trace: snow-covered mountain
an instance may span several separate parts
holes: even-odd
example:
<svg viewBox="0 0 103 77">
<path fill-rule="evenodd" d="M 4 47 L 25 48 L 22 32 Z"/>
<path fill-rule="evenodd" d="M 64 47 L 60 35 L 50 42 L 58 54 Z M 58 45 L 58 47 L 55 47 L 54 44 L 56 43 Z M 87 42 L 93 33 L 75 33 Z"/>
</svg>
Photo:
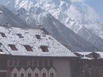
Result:
<svg viewBox="0 0 103 77">
<path fill-rule="evenodd" d="M 81 27 L 83 28 L 79 30 L 78 33 L 81 37 L 85 39 L 91 43 L 95 46 L 99 48 L 99 50 L 103 50 L 103 46 L 102 48 L 103 44 L 103 39 L 102 39 L 93 33 L 91 33 L 93 32 L 84 27 Z"/>
<path fill-rule="evenodd" d="M 9 10 L 3 6 L 0 6 L 0 25 L 3 26 L 9 27 L 14 26 L 22 27 L 27 26 L 25 22 L 26 21 L 24 21 L 14 14 Z"/>
<path fill-rule="evenodd" d="M 40 8 L 34 8 L 35 9 L 35 13 L 37 13 L 38 15 L 36 15 L 36 17 L 35 16 L 33 17 L 33 15 L 32 16 L 31 15 L 29 16 L 29 15 L 27 15 L 28 14 L 28 12 L 25 12 L 25 10 L 22 9 L 21 10 L 18 10 L 19 13 L 18 15 L 23 19 L 23 18 L 25 19 L 28 19 L 28 20 L 31 19 L 33 17 L 32 21 L 39 20 L 33 23 L 33 22 L 30 23 L 31 22 L 27 23 L 28 25 L 26 26 L 25 25 L 22 25 L 22 27 L 30 27 L 31 26 L 33 28 L 34 25 L 34 29 L 35 27 L 39 27 L 39 28 L 45 28 L 50 34 L 60 42 L 69 48 L 68 48 L 71 49 L 72 51 L 96 51 L 96 50 L 99 50 L 100 49 L 92 45 L 93 45 L 82 38 L 76 34 L 71 30 L 61 23 L 50 14 L 44 11 L 42 9 L 40 10 Z M 19 21 L 18 21 L 20 19 L 21 22 L 23 21 L 20 18 L 18 18 L 18 16 L 15 15 L 13 13 L 6 9 L 6 8 L 3 7 L 3 8 L 1 7 L 3 9 L 0 9 L 2 11 L 2 14 L 1 15 L 3 15 L 3 17 L 1 18 L 1 21 L 3 19 L 5 20 L 5 17 L 7 20 L 6 21 L 8 21 L 9 19 L 10 23 L 8 22 L 9 25 L 10 25 L 16 21 L 16 23 L 19 23 Z M 35 25 L 35 23 L 39 23 L 43 25 Z M 21 24 L 14 24 L 14 27 L 15 25 L 17 26 L 17 25 L 20 25 L 19 27 L 21 27 Z M 39 14 L 37 12 L 39 10 L 39 11 L 42 11 Z M 16 17 L 18 20 L 15 20 Z M 14 19 L 14 21 L 10 21 Z M 1 24 L 4 24 L 4 23 L 1 23 Z M 38 9 L 38 10 L 36 10 L 36 9 Z M 32 17 L 30 18 L 30 16 Z M 34 17 L 36 18 L 34 19 Z M 23 24 L 25 24 L 25 22 Z M 13 15 L 10 14 L 13 14 Z M 9 15 L 7 16 L 7 15 Z M 8 16 L 10 16 L 8 17 Z M 12 17 L 12 16 L 14 16 Z M 28 18 L 29 17 L 29 19 Z M 5 12 L 6 12 L 6 13 Z M 22 12 L 23 12 L 23 13 Z M 25 13 L 24 12 L 25 12 Z M 34 14 L 34 13 L 33 13 Z M 25 17 L 25 18 L 24 17 Z M 29 26 L 28 26 L 29 25 Z"/>
<path fill-rule="evenodd" d="M 79 30 L 83 27 L 85 26 L 87 29 L 92 30 L 92 32 L 103 38 L 103 24 L 98 23 L 98 19 L 96 14 L 95 14 L 94 10 L 84 3 L 78 2 L 75 0 L 3 0 L 2 2 L 1 0 L 1 4 L 3 2 L 4 4 L 13 10 L 14 8 L 18 9 L 23 8 L 27 10 L 28 12 L 31 8 L 35 7 L 39 7 L 43 9 L 51 14 L 56 18 L 59 20 L 68 27 L 74 30 L 75 32 L 74 28 L 71 27 L 75 25 L 75 28 Z"/>
<path fill-rule="evenodd" d="M 51 17 L 50 13 L 51 14 L 57 19 L 61 22 L 66 25 L 66 26 L 70 28 L 76 33 L 80 35 L 81 37 L 95 45 L 98 49 L 99 46 L 101 46 L 100 48 L 101 50 L 103 45 L 102 43 L 102 39 L 98 37 L 98 36 L 102 37 L 103 29 L 101 24 L 97 22 L 96 14 L 95 14 L 94 13 L 92 9 L 85 4 L 80 4 L 80 2 L 74 3 L 76 2 L 72 2 L 72 0 L 4 0 L 0 2 L 3 4 L 12 10 L 13 10 L 13 12 L 19 16 L 20 16 L 20 18 L 24 20 L 25 18 L 25 20 L 28 25 L 33 27 L 36 24 L 46 25 L 47 23 L 47 22 L 51 22 L 56 25 L 54 25 L 56 27 L 57 24 L 53 23 L 55 22 L 49 17 Z M 49 27 L 54 26 L 49 26 L 47 25 L 48 28 L 47 28 L 49 31 Z M 95 15 L 94 16 L 91 16 L 91 14 L 93 14 Z M 47 20 L 47 21 L 44 22 L 44 19 Z M 50 30 L 54 30 L 54 28 L 53 29 L 51 28 Z M 51 19 L 51 21 L 50 21 L 47 19 Z M 88 36 L 83 35 L 85 34 L 88 35 Z M 58 32 L 59 28 L 58 29 L 56 28 Z M 81 34 L 81 32 L 84 33 L 84 34 Z M 93 38 L 92 42 L 90 39 L 92 39 Z M 51 25 L 50 24 L 50 23 L 47 24 Z M 50 14 L 47 13 L 49 12 Z M 70 38 L 69 35 L 68 37 Z M 46 19 L 45 18 L 46 16 Z M 96 34 L 98 35 L 95 35 Z M 66 35 L 65 36 L 66 38 Z"/>
<path fill-rule="evenodd" d="M 61 24 L 63 23 L 59 24 L 59 26 L 57 22 L 54 22 L 55 19 L 56 21 L 56 19 L 52 17 L 53 18 L 49 18 L 52 16 L 50 15 L 51 14 L 47 15 L 49 13 L 45 14 L 47 13 L 39 7 L 40 8 L 36 7 L 37 8 L 34 7 L 33 9 L 33 6 L 27 14 L 27 11 L 23 9 L 23 8 L 18 10 L 18 14 L 22 19 L 26 19 L 26 22 L 31 21 L 37 21 L 35 22 L 30 22 L 26 24 L 34 26 L 33 25 L 34 23 L 38 24 L 45 25 L 45 28 L 48 30 L 49 30 L 50 33 L 53 33 L 53 30 L 56 30 L 51 28 L 51 29 L 48 28 L 52 27 L 55 28 L 55 26 L 57 30 L 61 30 L 69 33 L 71 33 L 65 30 L 62 29 L 64 28 L 59 29 L 61 26 L 60 25 L 63 27 L 68 28 L 63 25 Z M 93 31 L 89 31 L 86 27 L 82 26 L 84 27 L 80 27 L 82 28 L 78 30 L 78 25 L 73 25 L 72 28 L 73 32 L 74 31 L 87 41 L 88 41 L 94 45 L 95 47 L 99 48 L 100 51 L 103 50 L 103 46 L 102 48 L 103 44 L 102 42 L 103 40 L 103 39 L 102 39 L 93 33 L 91 32 Z M 57 38 L 58 38 L 58 39 L 63 37 L 63 41 L 65 36 L 66 37 L 63 33 L 64 36 L 60 37 L 55 37 Z M 67 35 L 68 37 L 69 42 L 70 40 L 69 39 L 70 37 L 71 36 Z M 56 35 L 54 37 L 58 34 L 54 33 L 53 35 Z M 47 25 L 48 27 L 47 29 L 46 27 Z M 59 33 L 63 34 L 60 32 L 59 32 Z M 67 43 L 70 44 L 70 43 L 71 42 Z M 27 15 L 28 14 L 30 15 Z M 46 19 L 45 17 L 46 16 Z M 47 23 L 48 22 L 50 23 Z M 53 26 L 54 24 L 54 27 Z M 57 26 L 59 27 L 56 27 Z"/>
<path fill-rule="evenodd" d="M 98 19 L 97 16 L 92 8 L 88 7 L 85 3 L 77 2 L 79 0 L 75 1 L 77 0 L 0 0 L 0 4 L 2 4 L 6 6 L 12 10 L 14 10 L 16 13 L 16 10 L 23 8 L 28 11 L 31 9 L 29 8 L 38 7 L 39 7 L 43 9 L 51 14 L 56 18 L 59 20 L 65 25 L 70 28 L 74 30 L 75 29 L 71 27 L 75 25 L 75 27 L 78 31 L 79 30 L 83 27 L 85 26 L 86 28 L 90 30 L 98 36 L 103 38 L 103 24 L 98 23 Z"/>
</svg>

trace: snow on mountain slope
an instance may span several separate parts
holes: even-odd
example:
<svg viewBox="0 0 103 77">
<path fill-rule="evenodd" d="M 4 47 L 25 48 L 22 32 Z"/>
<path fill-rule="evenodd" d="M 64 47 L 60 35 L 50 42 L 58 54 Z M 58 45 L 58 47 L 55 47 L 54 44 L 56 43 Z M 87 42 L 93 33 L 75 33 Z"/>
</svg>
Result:
<svg viewBox="0 0 103 77">
<path fill-rule="evenodd" d="M 19 13 L 20 17 L 27 20 L 28 18 L 28 16 L 29 16 L 30 21 L 32 18 L 32 21 L 37 21 L 35 22 L 42 25 L 39 25 L 39 27 L 44 28 L 54 37 L 63 44 L 67 46 L 67 47 L 73 51 L 84 51 L 82 50 L 87 51 L 95 51 L 96 49 L 92 44 L 86 41 L 79 36 L 74 33 L 73 31 L 66 27 L 51 15 L 43 10 L 39 8 L 33 8 L 35 9 L 32 8 L 34 12 L 32 13 L 30 12 L 26 13 L 31 15 L 28 15 L 24 15 L 26 14 L 23 15 Z M 26 24 L 33 25 L 33 23 L 31 23 L 29 22 L 29 23 Z M 41 12 L 38 12 L 39 11 Z M 33 17 L 30 17 L 31 16 Z"/>
<path fill-rule="evenodd" d="M 44 12 L 44 10 L 50 13 L 54 16 L 60 21 L 66 25 L 66 26 L 70 28 L 75 32 L 77 33 L 86 40 L 92 43 L 93 44 L 97 43 L 96 44 L 97 47 L 101 45 L 101 44 L 97 42 L 101 40 L 103 39 L 101 39 L 94 34 L 95 36 L 94 40 L 93 41 L 89 40 L 93 37 L 89 37 L 90 39 L 86 39 L 88 38 L 83 35 L 84 34 L 79 33 L 84 30 L 82 30 L 85 24 L 85 27 L 92 31 L 91 33 L 90 31 L 89 34 L 91 34 L 91 36 L 93 36 L 92 33 L 92 32 L 97 34 L 101 35 L 102 33 L 102 32 L 101 28 L 93 28 L 92 24 L 96 24 L 95 21 L 96 23 L 96 14 L 94 14 L 93 10 L 84 4 L 77 3 L 73 3 L 69 0 L 14 0 L 12 1 L 8 0 L 7 2 L 7 0 L 4 0 L 2 1 L 1 2 L 5 3 L 5 1 L 6 1 L 6 4 L 5 5 L 12 10 L 13 10 L 13 12 L 18 14 L 18 16 L 20 16 L 23 20 L 24 18 L 28 25 L 34 26 L 35 22 L 37 24 L 44 24 L 42 23 L 41 23 L 40 19 L 39 19 L 41 15 L 39 14 L 43 12 Z M 90 13 L 87 11 L 91 11 L 91 14 L 93 11 L 94 17 L 92 18 Z M 98 41 L 94 41 L 97 40 L 96 37 L 97 39 L 98 37 Z M 99 24 L 95 25 L 97 26 Z M 86 31 L 82 32 L 85 33 L 85 32 Z M 43 9 L 44 9 L 43 11 L 42 9 Z M 86 33 L 88 34 L 88 32 Z"/>
<path fill-rule="evenodd" d="M 97 36 L 89 30 L 87 28 L 83 27 L 82 28 L 82 29 L 78 31 L 78 34 L 91 43 L 95 46 L 99 48 L 99 50 L 103 50 L 103 46 L 102 48 L 103 44 L 103 39 L 101 39 L 101 38 Z"/>
<path fill-rule="evenodd" d="M 75 32 L 74 28 L 71 27 L 75 25 L 75 29 L 78 29 L 79 32 L 80 28 L 79 27 L 83 27 L 85 26 L 87 29 L 92 30 L 92 32 L 96 34 L 98 36 L 103 38 L 103 24 L 101 24 L 97 22 L 98 18 L 96 14 L 92 8 L 90 7 L 85 3 L 82 2 L 85 0 L 78 0 L 80 1 L 76 0 L 0 0 L 0 4 L 2 4 L 6 6 L 12 10 L 14 10 L 16 13 L 16 10 L 23 8 L 25 8 L 28 12 L 30 8 L 33 7 L 40 7 L 45 10 L 51 14 L 65 25 L 70 28 L 74 30 Z M 78 24 L 79 28 L 78 26 L 77 28 L 77 24 Z"/>
<path fill-rule="evenodd" d="M 20 4 L 19 2 L 17 3 L 16 3 L 19 8 L 21 7 L 25 8 L 25 10 L 29 11 L 33 14 L 31 15 L 35 15 L 33 13 L 33 7 L 36 8 L 34 7 L 39 7 L 43 9 L 44 9 L 51 14 L 57 19 L 67 26 L 67 27 L 71 28 L 74 32 L 78 34 L 83 38 L 91 43 L 97 47 L 99 47 L 100 50 L 103 50 L 102 45 L 103 47 L 103 42 L 102 44 L 103 38 L 103 24 L 101 24 L 98 22 L 97 21 L 98 18 L 97 17 L 93 9 L 87 6 L 86 4 L 82 3 L 83 4 L 76 2 L 78 3 L 73 3 L 69 0 L 46 0 L 48 1 L 42 0 L 38 1 L 34 0 L 36 1 L 34 2 L 31 0 L 27 1 L 29 0 L 25 1 L 27 2 L 23 1 L 22 3 L 22 0 Z M 81 34 L 81 31 L 87 35 L 89 34 L 89 36 L 85 36 L 84 34 Z M 32 7 L 32 12 L 31 10 Z M 85 27 L 85 31 L 84 29 Z M 28 6 L 30 7 L 27 7 Z"/>
<path fill-rule="evenodd" d="M 80 27 L 84 27 L 84 25 L 87 29 L 92 30 L 93 33 L 97 34 L 97 36 L 103 37 L 102 32 L 103 34 L 103 23 L 102 26 L 99 22 L 98 24 L 98 18 L 96 14 L 93 9 L 84 3 L 76 2 L 73 3 L 72 0 L 56 0 L 57 1 L 59 2 L 55 2 L 55 0 L 48 0 L 49 1 L 41 1 L 41 3 L 37 5 L 39 6 L 43 7 L 41 8 L 44 9 L 50 13 L 64 24 L 68 27 L 72 29 L 75 29 L 71 27 L 74 26 L 75 26 L 76 30 L 77 28 L 79 32 L 80 28 L 77 27 L 77 25 Z M 75 21 L 72 21 L 73 20 Z"/>
<path fill-rule="evenodd" d="M 56 18 L 59 20 L 68 27 L 74 30 L 75 32 L 74 28 L 71 27 L 74 26 L 75 26 L 75 30 L 76 28 L 79 32 L 80 28 L 80 27 L 84 27 L 84 25 L 87 29 L 92 30 L 93 33 L 98 34 L 96 35 L 103 38 L 103 24 L 98 23 L 97 20 L 98 19 L 97 16 L 92 8 L 88 7 L 86 4 L 78 2 L 73 3 L 72 0 L 24 0 L 26 1 L 22 0 L 23 1 L 19 0 L 18 1 L 17 3 L 16 1 L 16 6 L 20 8 L 22 7 L 26 9 L 27 10 L 31 8 L 29 7 L 35 7 L 33 6 L 40 7 L 43 9 L 44 9 L 51 14 Z M 75 21 L 72 21 L 73 20 Z"/>
<path fill-rule="evenodd" d="M 4 6 L 0 6 L 0 25 L 5 26 L 9 25 L 8 26 L 8 27 L 13 26 L 19 26 L 20 27 L 27 26 L 26 23 L 17 16 L 10 11 L 6 8 Z"/>
<path fill-rule="evenodd" d="M 38 26 L 36 26 L 35 23 L 31 22 L 27 23 L 29 22 L 26 23 L 29 24 L 29 28 L 30 26 L 33 27 L 31 26 L 37 27 L 44 28 L 54 37 L 60 42 L 66 46 L 73 51 L 93 51 L 100 50 L 94 46 L 90 43 L 86 41 L 82 38 L 73 32 L 73 31 L 66 27 L 51 15 L 43 10 L 41 9 L 40 11 L 40 8 L 32 8 L 34 12 L 33 13 L 29 12 L 28 12 L 22 8 L 23 9 L 19 9 L 18 12 L 18 16 L 19 16 L 23 19 L 27 20 L 28 21 L 29 19 L 36 22 L 37 23 L 43 24 Z M 7 14 L 9 15 L 7 16 L 11 16 L 12 20 L 14 19 L 11 14 L 11 13 L 8 12 Z M 6 8 L 5 11 L 3 8 L 3 12 L 5 12 Z M 17 21 L 15 22 L 19 23 L 19 21 Z M 10 17 L 9 18 L 9 20 L 11 20 Z M 5 17 L 5 16 L 7 17 L 5 14 L 4 19 Z M 25 28 L 25 25 L 21 25 L 24 26 Z M 17 18 L 16 15 L 15 18 Z M 18 23 L 17 25 L 15 26 L 19 25 Z M 14 23 L 13 21 L 12 23 Z M 21 21 L 22 23 L 22 20 Z"/>
<path fill-rule="evenodd" d="M 94 45 L 100 49 L 98 50 L 103 50 L 103 39 L 99 37 L 94 33 L 96 32 L 91 31 L 93 30 L 88 29 L 84 26 L 82 26 L 83 24 L 82 25 L 77 23 L 76 24 L 71 26 L 72 30 L 83 38 L 87 41 L 88 41 Z M 72 21 L 73 21 L 73 20 L 72 19 Z M 97 33 L 98 33 L 98 32 L 97 31 Z M 101 31 L 101 33 L 102 33 L 102 32 Z M 100 35 L 101 35 L 101 34 L 100 33 Z"/>
<path fill-rule="evenodd" d="M 32 2 L 32 1 L 23 2 L 23 3 L 21 1 L 21 4 L 25 4 L 24 5 L 24 6 L 20 6 L 20 4 L 17 5 L 19 8 L 21 7 L 23 8 L 31 14 L 30 16 L 34 16 L 34 19 L 36 17 L 36 18 L 35 20 L 37 20 L 37 15 L 44 10 L 41 11 L 41 8 L 46 10 L 46 11 L 50 13 L 63 23 L 68 27 L 72 29 L 72 30 L 78 34 L 86 40 L 90 42 L 97 47 L 99 47 L 100 50 L 103 50 L 102 45 L 103 47 L 103 42 L 102 44 L 103 39 L 101 39 L 101 38 L 97 36 L 99 34 L 97 33 L 101 34 L 99 33 L 101 32 L 97 32 L 97 30 L 102 32 L 102 30 L 100 30 L 101 28 L 97 26 L 99 23 L 97 24 L 96 18 L 96 14 L 94 14 L 93 10 L 84 4 L 81 4 L 77 3 L 79 4 L 74 3 L 74 4 L 70 2 L 72 1 L 66 0 L 60 0 L 56 2 L 53 0 L 43 1 L 43 0 L 39 2 L 36 2 L 36 0 L 35 1 L 34 5 Z M 87 36 L 89 34 L 88 33 L 92 36 L 89 36 L 86 37 L 85 35 L 81 34 L 81 31 L 86 34 L 87 33 Z M 90 13 L 89 15 L 89 10 L 90 10 L 92 14 L 93 11 L 94 17 L 92 18 Z M 28 17 L 31 22 L 31 19 L 33 19 L 32 17 L 30 17 L 32 18 Z M 94 26 L 91 26 L 94 24 L 95 25 L 95 28 L 93 28 Z M 27 3 L 29 6 L 29 8 L 27 8 Z M 32 9 L 34 8 L 38 8 L 39 6 L 39 9 Z M 38 20 L 37 24 L 39 22 Z M 91 33 L 90 31 L 88 30 L 91 30 Z M 86 30 L 83 29 L 85 28 Z M 89 31 L 89 32 L 88 32 L 86 31 Z M 98 34 L 96 35 L 94 34 Z M 41 6 L 43 7 L 40 7 Z M 88 9 L 85 9 L 86 8 Z M 34 11 L 35 10 L 37 11 Z"/>
<path fill-rule="evenodd" d="M 103 23 L 95 22 L 97 23 L 93 23 L 87 24 L 84 26 L 89 26 L 91 28 L 87 28 L 90 30 L 98 36 L 102 38 L 103 40 Z"/>
</svg>

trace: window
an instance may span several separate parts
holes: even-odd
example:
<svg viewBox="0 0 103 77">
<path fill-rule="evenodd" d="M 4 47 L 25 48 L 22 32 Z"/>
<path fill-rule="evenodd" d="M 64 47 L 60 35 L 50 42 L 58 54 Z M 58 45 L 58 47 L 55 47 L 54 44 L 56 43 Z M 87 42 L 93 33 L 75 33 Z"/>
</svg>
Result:
<svg viewBox="0 0 103 77">
<path fill-rule="evenodd" d="M 41 77 L 46 77 L 46 73 L 41 74 L 44 76 Z"/>
<path fill-rule="evenodd" d="M 50 73 L 50 77 L 54 77 L 54 73 Z"/>
<path fill-rule="evenodd" d="M 16 74 L 15 72 L 13 77 L 17 77 L 17 72 Z"/>
<path fill-rule="evenodd" d="M 3 43 L 0 43 L 0 47 L 2 44 Z"/>
<path fill-rule="evenodd" d="M 39 77 L 38 73 L 35 73 L 35 77 Z"/>
<path fill-rule="evenodd" d="M 40 46 L 40 48 L 41 48 L 43 52 L 48 52 L 48 47 L 46 46 Z"/>
<path fill-rule="evenodd" d="M 48 36 L 49 32 L 44 28 L 40 29 L 43 30 L 45 34 L 47 34 Z"/>
<path fill-rule="evenodd" d="M 0 48 L 0 52 L 3 52 L 2 48 L 1 50 Z"/>
<path fill-rule="evenodd" d="M 41 39 L 40 35 L 35 35 L 37 39 Z"/>
<path fill-rule="evenodd" d="M 28 77 L 31 77 L 31 73 L 28 73 Z"/>
<path fill-rule="evenodd" d="M 4 33 L 0 32 L 0 33 L 2 37 L 6 37 L 6 35 Z"/>
<path fill-rule="evenodd" d="M 27 45 L 24 45 L 25 49 L 28 51 L 33 51 L 31 46 Z"/>
<path fill-rule="evenodd" d="M 9 46 L 12 50 L 16 50 L 18 49 L 14 46 L 16 45 L 10 44 L 9 44 Z"/>
<path fill-rule="evenodd" d="M 25 38 L 21 35 L 23 34 L 17 34 L 19 38 Z"/>
<path fill-rule="evenodd" d="M 21 77 L 24 77 L 24 73 L 21 73 Z"/>
</svg>

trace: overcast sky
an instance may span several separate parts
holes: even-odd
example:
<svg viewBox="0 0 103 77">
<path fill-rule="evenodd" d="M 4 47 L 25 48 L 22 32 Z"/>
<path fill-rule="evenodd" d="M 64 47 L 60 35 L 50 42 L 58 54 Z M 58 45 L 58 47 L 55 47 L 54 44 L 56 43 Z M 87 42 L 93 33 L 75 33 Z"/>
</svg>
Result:
<svg viewBox="0 0 103 77">
<path fill-rule="evenodd" d="M 103 0 L 86 0 L 88 1 L 85 0 L 89 6 L 90 6 L 95 10 L 98 15 L 100 19 L 99 22 L 100 20 L 103 24 Z"/>
</svg>

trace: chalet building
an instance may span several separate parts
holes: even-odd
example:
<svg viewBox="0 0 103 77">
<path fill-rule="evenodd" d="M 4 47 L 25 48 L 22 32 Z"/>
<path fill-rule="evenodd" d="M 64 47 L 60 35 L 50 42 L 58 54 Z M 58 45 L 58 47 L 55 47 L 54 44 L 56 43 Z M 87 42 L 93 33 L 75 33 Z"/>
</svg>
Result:
<svg viewBox="0 0 103 77">
<path fill-rule="evenodd" d="M 99 51 L 95 52 L 75 52 L 75 54 L 81 59 L 76 60 L 73 64 L 72 66 L 73 66 L 75 70 L 73 71 L 74 75 L 73 73 L 72 77 L 103 77 L 103 52 L 97 52 Z"/>
<path fill-rule="evenodd" d="M 62 45 L 52 37 L 50 35 L 46 34 L 46 32 L 40 29 L 24 29 L 12 27 L 11 28 L 1 27 L 0 28 L 0 77 L 72 77 L 72 71 L 75 71 L 72 68 L 72 64 L 74 60 L 75 60 L 77 56 L 68 49 Z"/>
</svg>

